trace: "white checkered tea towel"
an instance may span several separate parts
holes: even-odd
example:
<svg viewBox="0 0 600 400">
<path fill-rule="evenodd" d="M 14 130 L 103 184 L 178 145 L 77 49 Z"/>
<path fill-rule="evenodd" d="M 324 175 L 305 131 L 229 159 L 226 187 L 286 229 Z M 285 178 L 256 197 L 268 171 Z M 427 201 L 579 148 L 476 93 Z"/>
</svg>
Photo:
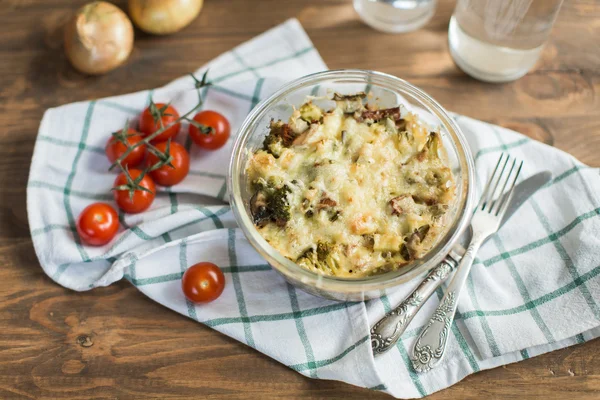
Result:
<svg viewBox="0 0 600 400">
<path fill-rule="evenodd" d="M 452 328 L 448 352 L 443 364 L 425 374 L 416 374 L 410 366 L 409 347 L 441 297 L 441 290 L 428 301 L 394 349 L 374 360 L 368 335 L 370 326 L 405 297 L 420 279 L 370 302 L 340 303 L 313 297 L 288 285 L 251 247 L 235 223 L 227 203 L 226 177 L 232 142 L 216 152 L 205 152 L 190 144 L 184 129 L 178 139 L 191 150 L 191 173 L 182 183 L 170 189 L 162 188 L 150 210 L 139 215 L 120 215 L 121 232 L 105 247 L 90 247 L 80 244 L 75 231 L 76 216 L 90 203 L 97 201 L 113 202 L 110 190 L 116 174 L 107 171 L 109 164 L 102 149 L 110 132 L 120 129 L 126 120 L 134 120 L 152 97 L 157 102 L 171 102 L 179 110 L 189 110 L 198 100 L 189 75 L 156 90 L 71 104 L 46 111 L 40 126 L 28 184 L 28 217 L 35 250 L 44 271 L 58 284 L 81 292 L 125 278 L 147 296 L 173 310 L 232 337 L 272 357 L 292 369 L 312 378 L 339 380 L 404 398 L 422 397 L 456 383 L 467 375 L 593 339 L 600 335 L 600 183 L 597 169 L 587 167 L 567 154 L 506 129 L 461 116 L 455 117 L 469 141 L 476 163 L 479 191 L 502 150 L 524 159 L 523 177 L 548 169 L 555 178 L 535 194 L 481 250 L 459 302 L 459 312 Z M 327 68 L 299 23 L 292 19 L 221 56 L 196 72 L 198 77 L 208 68 L 213 86 L 203 89 L 206 101 L 203 108 L 221 111 L 231 121 L 233 133 L 256 103 L 289 80 Z M 211 261 L 223 268 L 227 287 L 219 299 L 209 304 L 197 306 L 185 300 L 179 282 L 187 267 L 199 261 Z"/>
</svg>

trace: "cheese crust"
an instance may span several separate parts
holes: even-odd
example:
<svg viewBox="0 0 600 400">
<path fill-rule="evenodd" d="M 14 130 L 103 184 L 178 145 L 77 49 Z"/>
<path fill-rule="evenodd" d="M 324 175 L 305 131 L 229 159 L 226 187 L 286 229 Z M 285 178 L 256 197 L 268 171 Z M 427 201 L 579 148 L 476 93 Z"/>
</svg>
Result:
<svg viewBox="0 0 600 400">
<path fill-rule="evenodd" d="M 288 122 L 273 121 L 262 148 L 251 155 L 246 168 L 253 195 L 250 204 L 253 220 L 260 234 L 281 254 L 303 267 L 321 274 L 342 277 L 360 277 L 398 269 L 421 257 L 435 245 L 440 235 L 444 233 L 447 213 L 456 196 L 455 182 L 448 164 L 439 131 L 432 131 L 414 114 L 406 111 L 402 106 L 383 110 L 365 103 L 366 94 L 360 93 L 351 96 L 333 95 L 337 107 L 325 111 L 309 101 L 293 112 Z"/>
</svg>

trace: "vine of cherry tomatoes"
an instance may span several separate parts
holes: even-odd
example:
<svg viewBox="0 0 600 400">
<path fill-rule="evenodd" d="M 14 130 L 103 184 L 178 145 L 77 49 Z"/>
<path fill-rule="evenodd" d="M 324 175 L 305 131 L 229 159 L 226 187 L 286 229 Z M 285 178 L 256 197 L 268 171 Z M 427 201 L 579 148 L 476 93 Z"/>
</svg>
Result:
<svg viewBox="0 0 600 400">
<path fill-rule="evenodd" d="M 122 170 L 116 178 L 112 189 L 115 203 L 123 211 L 130 214 L 142 212 L 150 208 L 156 196 L 156 185 L 165 186 L 173 186 L 183 181 L 188 174 L 190 166 L 190 157 L 186 148 L 173 140 L 181 129 L 181 121 L 185 119 L 189 122 L 189 136 L 198 147 L 207 150 L 215 150 L 224 146 L 230 136 L 230 123 L 221 113 L 209 110 L 198 112 L 193 118 L 181 117 L 178 111 L 170 104 L 150 102 L 149 106 L 141 113 L 137 130 L 126 126 L 121 131 L 115 132 L 108 138 L 105 148 L 105 153 L 112 166 L 117 166 Z M 100 246 L 107 244 L 115 237 L 119 226 L 118 214 L 113 207 L 105 203 L 93 203 L 80 214 L 76 227 L 80 240 L 87 245 Z"/>
<path fill-rule="evenodd" d="M 121 171 L 116 178 L 112 189 L 115 203 L 125 213 L 140 213 L 150 208 L 156 196 L 156 185 L 171 186 L 181 183 L 189 173 L 190 157 L 185 147 L 173 141 L 180 131 L 182 121 L 189 121 L 188 133 L 193 142 L 202 149 L 215 150 L 224 146 L 230 135 L 230 124 L 223 115 L 215 111 L 207 110 L 199 112 L 191 119 L 191 113 L 203 103 L 199 93 L 199 104 L 183 116 L 170 104 L 150 102 L 149 106 L 141 113 L 137 130 L 130 128 L 128 124 L 120 131 L 112 133 L 105 144 L 105 153 L 111 164 L 110 169 L 117 166 Z M 80 241 L 88 245 L 95 246 L 107 245 L 116 235 L 119 228 L 119 216 L 114 207 L 105 203 L 93 203 L 84 209 L 78 218 L 76 228 Z M 203 303 L 212 301 L 219 297 L 224 290 L 225 280 L 223 273 L 219 267 L 209 262 L 201 262 L 188 268 L 182 277 L 182 292 L 188 300 L 197 303 Z M 192 75 L 197 90 L 206 85 L 206 72 L 200 82 Z"/>
</svg>

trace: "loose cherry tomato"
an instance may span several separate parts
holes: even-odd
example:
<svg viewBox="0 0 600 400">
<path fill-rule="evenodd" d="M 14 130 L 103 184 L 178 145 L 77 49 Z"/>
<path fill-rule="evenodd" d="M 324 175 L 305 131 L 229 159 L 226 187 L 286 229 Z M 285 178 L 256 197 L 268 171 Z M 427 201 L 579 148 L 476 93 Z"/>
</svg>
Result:
<svg viewBox="0 0 600 400">
<path fill-rule="evenodd" d="M 114 183 L 113 191 L 115 200 L 120 209 L 128 213 L 138 213 L 147 210 L 154 200 L 156 191 L 154 181 L 146 174 L 138 183 L 138 185 L 148 190 L 135 189 L 134 181 L 142 174 L 142 170 L 132 169 L 128 172 L 132 180 L 128 181 L 125 171 L 118 175 Z M 133 196 L 130 198 L 130 191 L 133 191 Z"/>
<path fill-rule="evenodd" d="M 224 274 L 218 266 L 209 262 L 201 262 L 188 268 L 185 272 L 182 278 L 182 289 L 186 298 L 195 303 L 203 303 L 210 302 L 218 298 L 224 290 L 225 281 Z"/>
<path fill-rule="evenodd" d="M 99 246 L 103 245 L 111 241 L 115 236 L 119 227 L 118 215 L 114 208 L 105 203 L 93 203 L 85 208 L 80 215 L 76 227 L 77 231 L 81 240 L 88 245 Z"/>
<path fill-rule="evenodd" d="M 112 135 L 110 139 L 108 140 L 105 148 L 105 152 L 110 162 L 113 163 L 125 153 L 128 147 L 123 141 L 127 142 L 129 146 L 133 146 L 143 140 L 140 133 L 130 128 L 126 133 L 122 132 L 118 132 Z M 122 160 L 121 164 L 130 168 L 135 166 L 141 163 L 145 155 L 146 145 L 143 144 L 136 147 Z"/>
<path fill-rule="evenodd" d="M 185 148 L 181 145 L 172 141 L 169 145 L 169 153 L 173 167 L 166 165 L 151 171 L 149 173 L 155 183 L 164 186 L 170 186 L 175 185 L 182 181 L 187 175 L 189 171 L 190 163 L 189 156 Z M 147 160 L 147 165 L 149 168 L 161 161 L 154 153 L 149 152 Z M 163 153 L 166 154 L 168 142 L 163 142 L 155 145 L 158 150 Z"/>
<path fill-rule="evenodd" d="M 162 103 L 152 103 L 141 113 L 139 124 L 139 130 L 147 136 L 161 129 L 161 121 L 162 123 L 162 127 L 166 127 L 175 122 L 179 117 L 179 115 L 175 108 L 169 105 Z M 170 138 L 174 138 L 178 133 L 180 129 L 180 123 L 176 123 L 150 141 L 153 143 L 157 143 L 166 141 Z"/>
<path fill-rule="evenodd" d="M 209 150 L 215 150 L 223 146 L 227 141 L 230 135 L 230 125 L 228 120 L 221 114 L 214 111 L 207 110 L 200 112 L 194 116 L 193 120 L 207 128 L 205 131 L 191 124 L 189 127 L 189 134 L 193 141 L 201 148 Z"/>
</svg>

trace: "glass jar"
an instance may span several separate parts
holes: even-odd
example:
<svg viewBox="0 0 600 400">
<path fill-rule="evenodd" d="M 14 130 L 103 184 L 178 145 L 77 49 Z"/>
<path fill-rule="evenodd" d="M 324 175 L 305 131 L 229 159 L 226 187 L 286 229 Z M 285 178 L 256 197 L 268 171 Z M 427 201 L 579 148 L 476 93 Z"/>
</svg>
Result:
<svg viewBox="0 0 600 400">
<path fill-rule="evenodd" d="M 448 36 L 450 52 L 456 64 L 466 73 L 479 80 L 490 82 L 505 82 L 515 80 L 523 76 L 532 69 L 539 58 L 557 16 L 563 0 L 458 0 L 454 13 L 450 21 Z"/>
</svg>

